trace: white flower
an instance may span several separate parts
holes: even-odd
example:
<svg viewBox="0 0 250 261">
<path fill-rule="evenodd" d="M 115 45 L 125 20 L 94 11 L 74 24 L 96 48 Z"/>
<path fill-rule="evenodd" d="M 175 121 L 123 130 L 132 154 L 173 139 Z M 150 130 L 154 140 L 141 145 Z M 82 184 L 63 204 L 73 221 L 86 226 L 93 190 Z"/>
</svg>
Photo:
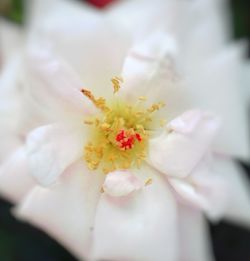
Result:
<svg viewBox="0 0 250 261">
<path fill-rule="evenodd" d="M 240 45 L 226 46 L 227 41 L 221 21 L 220 4 L 216 1 L 159 1 L 155 4 L 150 1 L 144 1 L 145 9 L 141 10 L 141 1 L 128 1 L 111 9 L 104 15 L 87 8 L 81 9 L 64 1 L 54 10 L 46 12 L 46 20 L 42 26 L 37 25 L 36 34 L 31 36 L 33 43 L 26 61 L 26 73 L 29 77 L 30 92 L 34 100 L 50 114 L 50 124 L 34 129 L 27 137 L 27 151 L 31 173 L 42 186 L 35 186 L 17 209 L 17 215 L 42 228 L 72 251 L 78 258 L 92 260 L 211 260 L 205 221 L 201 210 L 213 221 L 223 216 L 249 225 L 250 215 L 250 202 L 246 184 L 230 156 L 248 158 L 247 122 L 244 104 L 239 96 L 237 77 L 242 62 Z M 121 74 L 125 83 L 119 78 L 113 79 L 115 95 L 112 95 L 110 78 Z M 162 127 L 156 125 L 163 117 L 168 123 Z M 116 160 L 125 153 L 129 162 Z M 167 104 L 158 111 L 162 100 Z M 145 122 L 148 117 L 156 126 Z M 138 99 L 141 95 L 149 99 L 143 104 L 144 97 Z M 104 176 L 102 168 L 108 173 Z"/>
</svg>

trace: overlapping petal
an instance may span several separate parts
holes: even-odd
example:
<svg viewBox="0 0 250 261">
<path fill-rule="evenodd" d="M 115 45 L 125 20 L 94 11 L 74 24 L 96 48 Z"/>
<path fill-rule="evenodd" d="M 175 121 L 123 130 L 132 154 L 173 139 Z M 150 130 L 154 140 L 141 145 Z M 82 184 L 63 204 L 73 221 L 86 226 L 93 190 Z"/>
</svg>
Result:
<svg viewBox="0 0 250 261">
<path fill-rule="evenodd" d="M 229 187 L 227 181 L 223 179 L 217 169 L 212 167 L 213 165 L 211 159 L 207 156 L 201 160 L 201 161 L 193 170 L 191 174 L 187 177 L 182 179 L 170 178 L 168 179 L 170 183 L 181 198 L 190 208 L 194 208 L 198 209 L 206 214 L 209 219 L 217 221 L 219 219 L 224 215 L 226 210 L 228 206 L 228 193 L 230 193 Z"/>
<path fill-rule="evenodd" d="M 213 56 L 208 60 L 204 61 L 203 65 L 190 67 L 187 73 L 186 84 L 188 90 L 190 101 L 192 101 L 193 106 L 214 111 L 221 119 L 222 125 L 216 141 L 216 148 L 219 152 L 243 158 L 248 159 L 249 155 L 249 136 L 247 124 L 248 120 L 246 104 L 240 90 L 242 82 L 240 80 L 244 51 L 242 44 L 230 46 Z M 227 95 L 225 100 L 225 94 Z"/>
<path fill-rule="evenodd" d="M 1 195 L 7 198 L 13 202 L 19 202 L 35 185 L 35 181 L 30 174 L 28 170 L 28 166 L 27 159 L 26 150 L 25 146 L 18 148 L 1 166 L 0 169 L 0 187 Z"/>
<path fill-rule="evenodd" d="M 94 260 L 127 260 L 131 261 L 138 260 L 176 260 L 178 248 L 177 243 L 177 229 L 176 204 L 168 185 L 158 174 L 146 169 L 142 172 L 144 177 L 153 176 L 153 183 L 130 195 L 123 197 L 112 197 L 106 194 L 102 195 L 98 204 L 95 221 L 93 255 Z"/>
<path fill-rule="evenodd" d="M 181 178 L 186 177 L 191 174 L 192 171 L 209 149 L 213 139 L 217 131 L 219 122 L 217 118 L 212 114 L 198 110 L 187 111 L 187 112 L 170 122 L 168 126 L 169 131 L 165 130 L 161 135 L 149 141 L 149 153 L 148 157 L 149 163 L 161 172 L 171 177 L 177 177 Z"/>
<path fill-rule="evenodd" d="M 66 169 L 70 165 L 75 161 L 81 158 L 84 144 L 84 133 L 83 129 L 80 124 L 76 127 L 77 126 L 69 126 L 62 124 L 53 124 L 49 125 L 43 126 L 36 129 L 30 133 L 27 139 L 27 153 L 29 160 L 29 165 L 31 173 L 42 185 L 49 185 L 54 182 Z"/>
<path fill-rule="evenodd" d="M 83 260 L 88 257 L 91 251 L 91 242 L 94 225 L 94 219 L 96 206 L 99 198 L 101 186 L 103 181 L 103 176 L 96 173 L 90 173 L 86 168 L 82 161 L 75 163 L 67 169 L 57 184 L 50 188 L 35 187 L 16 211 L 16 215 L 20 218 L 24 219 L 44 230 L 71 251 L 79 258 Z"/>
<path fill-rule="evenodd" d="M 94 111 L 94 107 L 86 97 L 82 95 L 81 90 L 84 86 L 77 74 L 73 71 L 71 67 L 64 62 L 59 58 L 57 58 L 51 50 L 47 43 L 43 43 L 45 44 L 32 46 L 28 52 L 26 63 L 27 66 L 26 70 L 28 83 L 27 83 L 30 88 L 30 92 L 35 100 L 40 106 L 54 111 L 54 116 L 59 118 L 61 117 L 66 118 L 83 117 L 83 115 L 89 114 Z M 42 49 L 38 49 L 40 45 Z M 27 73 L 31 71 L 31 75 Z M 33 83 L 36 87 L 34 89 Z"/>
<path fill-rule="evenodd" d="M 133 173 L 127 170 L 121 170 L 119 171 L 115 171 L 110 173 L 106 176 L 105 181 L 103 185 L 103 190 L 109 195 L 115 197 L 119 197 L 126 196 L 142 188 L 144 184 L 141 180 L 136 177 Z"/>
<path fill-rule="evenodd" d="M 41 19 L 40 23 L 34 26 L 30 37 L 36 41 L 39 39 L 48 41 L 56 54 L 64 60 L 77 72 L 85 87 L 92 90 L 99 95 L 106 94 L 106 90 L 111 86 L 110 79 L 114 76 L 120 74 L 123 60 L 131 43 L 131 39 L 130 34 L 124 32 L 117 25 L 116 21 L 110 21 L 105 14 L 87 4 L 74 1 L 53 1 L 49 9 L 42 2 L 40 5 L 44 13 L 42 16 L 46 15 L 46 19 Z M 70 19 L 65 19 L 65 17 L 70 17 Z M 35 8 L 39 9 L 39 5 Z"/>
</svg>

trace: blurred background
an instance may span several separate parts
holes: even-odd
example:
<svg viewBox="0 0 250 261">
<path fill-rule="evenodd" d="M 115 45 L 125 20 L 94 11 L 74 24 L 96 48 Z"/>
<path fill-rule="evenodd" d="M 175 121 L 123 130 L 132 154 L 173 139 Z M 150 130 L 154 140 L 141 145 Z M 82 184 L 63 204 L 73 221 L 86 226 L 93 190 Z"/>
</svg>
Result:
<svg viewBox="0 0 250 261">
<path fill-rule="evenodd" d="M 76 260 L 68 252 L 42 232 L 26 224 L 16 221 L 12 216 L 10 212 L 12 205 L 0 198 L 0 261 L 53 261 Z M 220 224 L 216 225 L 209 224 L 212 238 L 215 256 L 217 261 L 250 261 L 250 232 L 241 228 L 222 221 Z M 230 0 L 233 22 L 233 27 L 234 37 L 237 39 L 245 38 L 250 43 L 250 0 Z M 24 0 L 0 0 L 0 15 L 12 22 L 22 26 L 25 20 Z M 84 0 L 97 8 L 104 8 L 109 4 L 114 0 Z M 249 163 L 238 162 L 247 173 L 250 180 L 250 170 Z M 250 44 L 249 45 L 249 58 L 250 56 Z"/>
</svg>

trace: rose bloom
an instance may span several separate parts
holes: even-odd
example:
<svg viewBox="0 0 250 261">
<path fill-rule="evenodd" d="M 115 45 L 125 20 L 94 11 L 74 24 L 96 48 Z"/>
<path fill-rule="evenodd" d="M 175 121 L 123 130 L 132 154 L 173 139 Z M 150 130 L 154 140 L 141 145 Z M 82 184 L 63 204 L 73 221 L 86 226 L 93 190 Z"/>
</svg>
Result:
<svg viewBox="0 0 250 261">
<path fill-rule="evenodd" d="M 242 43 L 229 44 L 228 25 L 223 3 L 219 1 L 130 1 L 118 2 L 102 12 L 85 5 L 69 1 L 37 1 L 30 13 L 28 41 L 25 52 L 21 57 L 18 73 L 10 69 L 11 74 L 7 79 L 16 79 L 21 70 L 22 81 L 29 100 L 27 110 L 30 126 L 16 113 L 21 109 L 15 108 L 6 119 L 13 123 L 12 115 L 16 116 L 26 128 L 23 132 L 15 126 L 9 127 L 21 136 L 23 154 L 19 157 L 14 148 L 3 162 L 0 179 L 4 191 L 19 203 L 14 215 L 42 229 L 61 243 L 81 260 L 152 260 L 187 261 L 212 260 L 205 216 L 215 222 L 223 217 L 249 227 L 250 215 L 250 201 L 247 181 L 231 157 L 249 158 L 246 105 L 241 93 L 241 70 L 244 65 L 244 47 Z M 30 175 L 37 183 L 24 186 L 22 180 Z M 23 186 L 22 197 L 15 195 L 17 186 Z M 1 117 L 1 126 L 6 125 Z M 26 168 L 20 168 L 20 164 L 25 164 Z M 2 140 L 7 135 L 5 130 Z M 9 100 L 13 101 L 11 94 Z"/>
</svg>

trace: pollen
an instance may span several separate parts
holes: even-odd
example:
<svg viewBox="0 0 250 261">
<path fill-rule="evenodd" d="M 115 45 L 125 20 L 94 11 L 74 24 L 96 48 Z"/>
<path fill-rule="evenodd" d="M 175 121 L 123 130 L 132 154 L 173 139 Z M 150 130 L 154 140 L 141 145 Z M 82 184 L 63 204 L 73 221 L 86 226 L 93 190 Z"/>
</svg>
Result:
<svg viewBox="0 0 250 261">
<path fill-rule="evenodd" d="M 111 81 L 113 85 L 114 93 L 117 93 L 120 89 L 121 88 L 120 84 L 123 83 L 123 79 L 120 77 L 116 77 L 118 76 L 114 77 L 111 79 Z"/>
<path fill-rule="evenodd" d="M 154 124 L 154 114 L 165 105 L 161 102 L 157 103 L 147 107 L 145 105 L 148 97 L 142 96 L 137 99 L 144 102 L 135 103 L 133 105 L 123 100 L 119 96 L 119 91 L 123 80 L 119 77 L 115 77 L 111 79 L 113 86 L 114 98 L 107 102 L 103 97 L 97 98 L 88 90 L 82 88 L 81 92 L 99 109 L 99 113 L 95 116 L 84 120 L 84 124 L 88 125 L 89 133 L 89 140 L 84 148 L 84 158 L 90 170 L 94 170 L 101 169 L 105 174 L 118 169 L 140 168 L 147 155 L 148 143 Z"/>
</svg>

